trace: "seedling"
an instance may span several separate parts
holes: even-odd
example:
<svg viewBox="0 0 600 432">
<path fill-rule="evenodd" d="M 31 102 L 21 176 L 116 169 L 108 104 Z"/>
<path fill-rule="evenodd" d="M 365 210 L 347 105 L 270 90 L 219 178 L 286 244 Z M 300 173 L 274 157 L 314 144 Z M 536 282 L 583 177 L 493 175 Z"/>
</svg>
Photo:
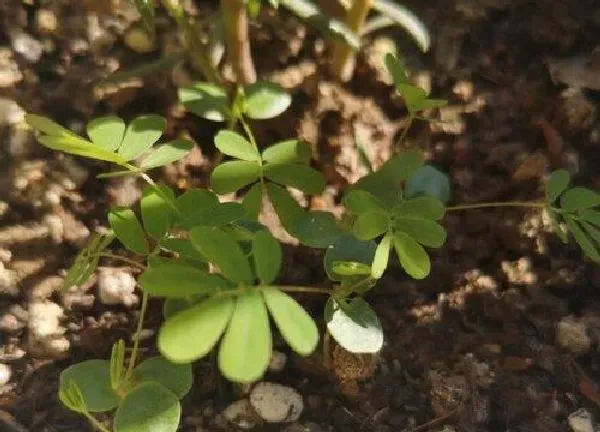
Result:
<svg viewBox="0 0 600 432">
<path fill-rule="evenodd" d="M 176 432 L 181 414 L 180 400 L 192 386 L 191 363 L 218 349 L 218 368 L 227 379 L 246 384 L 260 379 L 266 371 L 273 349 L 271 318 L 276 329 L 293 351 L 303 356 L 314 352 L 319 340 L 318 325 L 290 293 L 312 293 L 328 296 L 323 314 L 327 331 L 344 349 L 356 353 L 377 353 L 385 341 L 380 321 L 363 296 L 383 277 L 393 252 L 407 275 L 418 280 L 428 276 L 431 264 L 427 248 L 440 248 L 447 238 L 442 219 L 446 212 L 480 208 L 515 207 L 546 209 L 558 235 L 566 243 L 569 231 L 588 257 L 600 262 L 600 194 L 582 187 L 569 188 L 570 176 L 562 169 L 550 175 L 544 201 L 479 203 L 449 206 L 450 188 L 447 176 L 424 162 L 421 153 L 413 150 L 397 155 L 347 189 L 342 201 L 347 211 L 340 222 L 328 213 L 303 210 L 286 189 L 291 186 L 308 194 L 320 194 L 325 184 L 321 174 L 309 166 L 311 147 L 295 138 L 260 149 L 245 118 L 266 119 L 281 113 L 290 105 L 290 97 L 273 84 L 256 83 L 241 89 L 231 103 L 223 89 L 212 84 L 200 83 L 179 93 L 187 109 L 205 118 L 230 124 L 215 136 L 215 147 L 232 159 L 219 164 L 211 174 L 211 189 L 190 189 L 178 195 L 171 187 L 153 181 L 147 171 L 183 158 L 193 145 L 180 139 L 156 146 L 165 128 L 165 119 L 155 115 L 138 116 L 127 125 L 122 119 L 110 116 L 90 121 L 85 139 L 44 117 L 28 113 L 26 122 L 39 133 L 38 141 L 49 148 L 114 164 L 119 170 L 101 174 L 99 178 L 129 175 L 140 176 L 147 184 L 138 208 L 115 207 L 108 212 L 109 233 L 95 237 L 78 256 L 65 278 L 65 289 L 86 282 L 102 259 L 119 260 L 141 270 L 142 303 L 131 354 L 127 360 L 123 341 L 114 345 L 110 360 L 94 359 L 70 366 L 61 373 L 59 397 L 67 407 L 85 416 L 100 431 L 110 430 L 93 415 L 114 410 L 113 431 Z M 282 247 L 265 226 L 257 222 L 264 196 L 270 199 L 286 230 L 307 246 L 325 250 L 323 264 L 332 287 L 284 286 L 277 282 L 282 264 Z M 160 356 L 138 361 L 140 336 L 150 297 L 164 299 L 164 322 L 157 333 Z M 408 83 L 402 65 L 395 57 L 388 55 L 385 61 L 411 114 L 442 104 Z M 241 202 L 220 202 L 216 194 L 243 193 Z M 132 257 L 110 253 L 109 248 L 116 238 Z M 232 129 L 239 122 L 246 136 Z"/>
</svg>

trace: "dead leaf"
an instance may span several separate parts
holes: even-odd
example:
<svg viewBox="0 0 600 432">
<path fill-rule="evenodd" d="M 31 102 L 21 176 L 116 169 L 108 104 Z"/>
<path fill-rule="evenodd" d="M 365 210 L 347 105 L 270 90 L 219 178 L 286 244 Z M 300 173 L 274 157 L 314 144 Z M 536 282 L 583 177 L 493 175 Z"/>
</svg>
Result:
<svg viewBox="0 0 600 432">
<path fill-rule="evenodd" d="M 537 151 L 526 158 L 513 173 L 512 178 L 517 181 L 533 179 L 539 179 L 544 175 L 549 163 L 547 156 L 542 151 Z"/>
</svg>

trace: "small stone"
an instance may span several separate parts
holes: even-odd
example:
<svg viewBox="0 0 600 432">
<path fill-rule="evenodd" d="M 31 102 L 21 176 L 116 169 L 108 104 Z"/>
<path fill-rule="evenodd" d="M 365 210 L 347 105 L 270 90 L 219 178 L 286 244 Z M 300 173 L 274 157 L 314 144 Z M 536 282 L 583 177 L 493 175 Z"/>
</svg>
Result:
<svg viewBox="0 0 600 432">
<path fill-rule="evenodd" d="M 10 366 L 3 363 L 0 363 L 0 386 L 6 385 L 10 380 L 12 374 Z"/>
<path fill-rule="evenodd" d="M 155 49 L 155 45 L 151 39 L 148 33 L 140 26 L 135 25 L 126 32 L 124 39 L 125 44 L 131 49 L 136 52 L 144 54 L 151 52 Z"/>
<path fill-rule="evenodd" d="M 15 271 L 5 268 L 4 264 L 0 261 L 0 294 L 3 294 L 12 296 L 16 296 L 20 293 L 17 285 L 17 276 Z"/>
<path fill-rule="evenodd" d="M 123 304 L 127 306 L 131 306 L 136 304 L 138 300 L 137 296 L 134 294 L 136 282 L 132 275 L 128 272 L 119 268 L 101 267 L 98 273 L 98 294 L 100 301 L 104 304 Z"/>
<path fill-rule="evenodd" d="M 56 14 L 51 9 L 41 8 L 37 12 L 35 18 L 35 24 L 36 28 L 40 33 L 44 33 L 48 34 L 52 33 L 56 31 L 58 27 L 58 20 Z"/>
<path fill-rule="evenodd" d="M 573 432 L 594 432 L 593 421 L 591 413 L 582 408 L 568 415 L 568 423 L 570 427 Z"/>
<path fill-rule="evenodd" d="M 250 403 L 260 417 L 270 423 L 292 422 L 297 421 L 301 414 L 304 406 L 302 396 L 295 389 L 271 382 L 261 382 L 254 387 L 250 395 Z"/>
<path fill-rule="evenodd" d="M 62 286 L 63 282 L 63 278 L 56 276 L 50 276 L 43 279 L 38 283 L 33 286 L 30 293 L 30 298 L 35 301 L 42 301 L 47 299 L 51 297 L 54 292 L 58 292 Z"/>
<path fill-rule="evenodd" d="M 40 59 L 43 53 L 43 48 L 41 43 L 30 35 L 21 31 L 16 31 L 11 34 L 11 45 L 14 51 L 30 62 L 35 63 Z"/>
<path fill-rule="evenodd" d="M 0 97 L 0 125 L 15 125 L 22 122 L 25 117 L 25 110 L 12 99 L 4 98 Z"/>
<path fill-rule="evenodd" d="M 64 226 L 61 217 L 55 214 L 48 214 L 44 216 L 43 221 L 44 225 L 47 227 L 49 235 L 53 242 L 58 244 L 62 243 L 64 234 Z"/>
<path fill-rule="evenodd" d="M 14 58 L 13 54 L 11 50 L 7 48 L 0 48 L 0 88 L 10 87 L 21 81 L 24 78 Z"/>
<path fill-rule="evenodd" d="M 4 263 L 5 264 L 9 263 L 12 257 L 12 252 L 9 250 L 8 249 L 0 248 L 0 262 Z"/>
<path fill-rule="evenodd" d="M 0 331 L 8 333 L 15 333 L 21 330 L 25 327 L 25 323 L 19 320 L 14 314 L 10 313 L 5 313 L 0 316 Z"/>
<path fill-rule="evenodd" d="M 50 302 L 34 302 L 29 305 L 29 320 L 28 325 L 30 333 L 34 339 L 39 339 L 63 333 L 64 329 L 60 325 L 60 320 L 63 316 L 63 310 L 58 304 Z"/>
<path fill-rule="evenodd" d="M 270 362 L 268 368 L 269 372 L 281 372 L 285 368 L 287 357 L 285 353 L 278 351 L 273 351 Z"/>
<path fill-rule="evenodd" d="M 556 341 L 558 345 L 566 349 L 576 355 L 581 355 L 587 353 L 591 348 L 592 342 L 587 333 L 587 328 L 584 322 L 578 321 L 573 317 L 569 316 L 564 318 L 557 324 L 556 333 Z"/>
<path fill-rule="evenodd" d="M 242 429 L 248 430 L 256 427 L 260 423 L 260 419 L 250 404 L 249 399 L 241 399 L 228 406 L 223 413 L 223 416 L 231 423 Z"/>
</svg>

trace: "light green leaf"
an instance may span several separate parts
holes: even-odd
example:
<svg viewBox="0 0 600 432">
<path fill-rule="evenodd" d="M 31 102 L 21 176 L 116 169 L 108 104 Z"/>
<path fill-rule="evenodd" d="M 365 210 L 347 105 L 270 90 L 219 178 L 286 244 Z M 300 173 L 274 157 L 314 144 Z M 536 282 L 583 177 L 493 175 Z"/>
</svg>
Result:
<svg viewBox="0 0 600 432">
<path fill-rule="evenodd" d="M 214 138 L 215 146 L 224 154 L 239 159 L 253 162 L 260 161 L 260 155 L 258 151 L 251 143 L 238 133 L 230 130 L 220 130 Z"/>
<path fill-rule="evenodd" d="M 266 186 L 268 196 L 284 228 L 290 233 L 294 234 L 296 227 L 305 214 L 304 210 L 300 206 L 287 190 L 273 183 L 267 183 Z"/>
<path fill-rule="evenodd" d="M 140 203 L 142 220 L 145 229 L 148 234 L 155 239 L 160 239 L 166 234 L 171 225 L 173 210 L 163 198 L 161 193 L 160 195 L 151 184 L 144 189 L 142 198 Z M 164 194 L 173 195 L 172 191 L 165 185 L 159 185 L 158 187 L 162 188 Z"/>
<path fill-rule="evenodd" d="M 336 262 L 333 262 L 332 267 L 333 272 L 338 275 L 343 276 L 366 276 L 371 275 L 371 268 L 369 265 L 358 262 L 350 261 L 340 261 Z"/>
<path fill-rule="evenodd" d="M 600 194 L 592 190 L 582 187 L 575 187 L 568 190 L 560 197 L 560 205 L 563 211 L 567 212 L 571 212 L 575 210 L 589 209 L 600 205 Z"/>
<path fill-rule="evenodd" d="M 258 180 L 260 175 L 260 167 L 256 162 L 240 161 L 231 161 L 218 165 L 211 174 L 211 186 L 214 191 L 219 194 L 225 194 L 237 191 L 243 187 Z"/>
<path fill-rule="evenodd" d="M 169 298 L 166 298 L 163 304 L 163 316 L 166 320 L 183 311 L 187 309 L 191 306 L 196 302 L 191 301 L 190 298 L 184 298 L 173 297 Z"/>
<path fill-rule="evenodd" d="M 157 142 L 163 133 L 166 127 L 166 121 L 163 117 L 156 115 L 145 115 L 136 117 L 127 127 L 121 146 L 119 147 L 118 154 L 127 161 L 135 159 Z"/>
<path fill-rule="evenodd" d="M 43 135 L 36 138 L 41 144 L 50 149 L 60 151 L 67 153 L 94 159 L 121 164 L 127 162 L 117 154 L 96 146 L 90 142 L 74 135 L 63 135 L 57 136 Z"/>
<path fill-rule="evenodd" d="M 334 263 L 346 261 L 362 263 L 370 266 L 374 258 L 375 251 L 377 246 L 374 241 L 360 241 L 353 234 L 348 234 L 341 237 L 329 246 L 324 257 L 324 267 L 329 278 L 334 281 L 339 281 L 343 279 L 343 275 L 338 274 L 333 270 Z"/>
<path fill-rule="evenodd" d="M 63 370 L 60 375 L 60 388 L 67 385 L 71 380 L 75 383 L 79 389 L 89 412 L 101 412 L 108 411 L 116 407 L 119 403 L 119 396 L 111 389 L 110 370 L 110 366 L 107 360 L 94 359 L 75 364 Z"/>
<path fill-rule="evenodd" d="M 415 218 L 409 218 L 397 217 L 394 222 L 394 228 L 405 233 L 423 245 L 435 248 L 439 248 L 445 243 L 447 235 L 445 229 L 438 223 L 429 219 Z"/>
<path fill-rule="evenodd" d="M 218 275 L 208 273 L 190 266 L 171 264 L 172 265 L 165 264 L 157 267 L 153 267 L 146 270 L 139 279 L 140 284 L 145 292 L 153 296 L 166 297 L 183 297 L 198 294 L 212 294 L 216 292 L 229 287 L 226 281 Z"/>
<path fill-rule="evenodd" d="M 179 425 L 181 414 L 181 407 L 177 396 L 171 391 L 159 383 L 153 382 L 147 382 L 142 384 L 126 395 L 116 411 L 114 422 L 114 432 L 176 432 Z"/>
<path fill-rule="evenodd" d="M 94 119 L 87 124 L 87 133 L 92 142 L 99 147 L 112 152 L 118 149 L 123 139 L 125 131 L 125 123 L 121 118 L 114 116 L 107 116 Z"/>
<path fill-rule="evenodd" d="M 219 369 L 226 378 L 234 382 L 249 383 L 259 380 L 264 374 L 268 366 L 272 352 L 272 342 L 268 314 L 262 296 L 258 290 L 251 290 L 238 297 L 231 321 L 221 343 L 218 359 Z"/>
<path fill-rule="evenodd" d="M 564 219 L 569 231 L 572 235 L 585 254 L 587 256 L 594 261 L 599 262 L 600 260 L 600 254 L 595 244 L 589 239 L 587 234 L 575 220 L 569 215 L 564 215 Z"/>
<path fill-rule="evenodd" d="M 300 218 L 294 230 L 294 234 L 302 244 L 315 248 L 326 248 L 335 242 L 339 237 L 345 234 L 338 224 L 332 213 L 321 211 L 310 211 L 304 214 L 304 217 Z"/>
<path fill-rule="evenodd" d="M 189 87 L 179 88 L 178 93 L 179 99 L 183 104 L 187 110 L 205 119 L 218 122 L 222 122 L 228 119 L 231 115 L 229 106 L 229 102 L 226 90 L 214 84 L 203 82 L 199 82 Z"/>
<path fill-rule="evenodd" d="M 170 237 L 161 239 L 160 243 L 161 247 L 169 250 L 178 254 L 180 258 L 185 258 L 190 260 L 199 261 L 206 261 L 205 257 L 195 248 L 194 248 L 189 239 L 183 238 Z"/>
<path fill-rule="evenodd" d="M 194 246 L 211 262 L 218 266 L 222 274 L 228 279 L 237 283 L 252 284 L 254 279 L 249 262 L 239 245 L 232 237 L 220 229 L 211 227 L 199 226 L 192 229 L 190 233 L 190 238 Z"/>
<path fill-rule="evenodd" d="M 252 253 L 256 274 L 262 284 L 270 284 L 276 279 L 279 274 L 282 262 L 282 251 L 280 243 L 273 237 L 269 231 L 263 230 L 255 234 L 252 244 Z"/>
<path fill-rule="evenodd" d="M 450 185 L 448 176 L 430 165 L 419 167 L 414 173 L 406 182 L 405 193 L 406 197 L 411 198 L 419 196 L 432 196 L 437 198 L 443 203 L 447 203 L 450 198 Z"/>
<path fill-rule="evenodd" d="M 263 187 L 260 183 L 256 183 L 249 189 L 247 193 L 242 202 L 246 215 L 253 220 L 257 220 L 262 208 L 263 191 Z"/>
<path fill-rule="evenodd" d="M 120 339 L 112 345 L 111 354 L 109 362 L 109 373 L 110 377 L 111 387 L 114 391 L 118 391 L 124 378 L 125 373 L 124 359 L 125 361 L 125 343 L 122 338 Z"/>
<path fill-rule="evenodd" d="M 182 215 L 191 214 L 204 208 L 218 205 L 219 203 L 218 197 L 212 192 L 204 189 L 190 189 L 176 198 L 176 204 Z"/>
<path fill-rule="evenodd" d="M 245 215 L 244 207 L 240 204 L 235 202 L 227 202 L 207 207 L 193 213 L 186 217 L 181 223 L 181 227 L 188 229 L 198 225 L 211 226 L 220 226 L 228 224 L 243 218 Z"/>
<path fill-rule="evenodd" d="M 367 211 L 367 212 L 360 214 L 353 224 L 353 232 L 359 240 L 369 240 L 379 236 L 388 230 L 390 220 L 388 214 L 378 211 Z"/>
<path fill-rule="evenodd" d="M 347 193 L 343 199 L 343 203 L 347 210 L 355 214 L 360 214 L 369 211 L 374 211 L 385 212 L 385 207 L 379 200 L 379 199 L 369 192 L 365 190 L 354 189 Z"/>
<path fill-rule="evenodd" d="M 290 296 L 276 288 L 264 288 L 262 292 L 270 313 L 274 321 L 282 336 L 294 351 L 299 354 L 305 356 L 311 354 L 315 349 L 319 339 L 319 335 L 317 327 L 313 319 L 299 303 Z"/>
<path fill-rule="evenodd" d="M 421 88 L 417 86 L 410 83 L 401 83 L 396 85 L 396 89 L 401 95 L 404 100 L 406 107 L 410 113 L 414 115 L 418 111 L 421 109 L 420 107 L 423 102 L 427 97 L 427 93 Z"/>
<path fill-rule="evenodd" d="M 340 303 L 330 296 L 325 308 L 325 321 L 329 332 L 338 344 L 339 344 L 346 350 L 353 353 L 376 353 L 380 351 L 383 345 L 383 331 L 378 317 L 365 300 L 360 297 L 354 298 L 344 303 Z"/>
<path fill-rule="evenodd" d="M 377 247 L 373 261 L 371 267 L 371 276 L 376 279 L 378 279 L 382 277 L 388 265 L 389 259 L 390 250 L 392 241 L 392 234 L 388 233 L 383 237 L 381 241 Z"/>
<path fill-rule="evenodd" d="M 393 213 L 399 217 L 412 217 L 436 220 L 438 220 L 442 218 L 445 212 L 445 207 L 439 199 L 433 196 L 423 196 L 404 200 L 393 208 Z"/>
<path fill-rule="evenodd" d="M 386 67 L 392 76 L 395 85 L 397 86 L 400 84 L 410 84 L 407 75 L 406 68 L 403 61 L 398 57 L 391 53 L 387 53 L 384 58 L 384 62 Z"/>
<path fill-rule="evenodd" d="M 166 165 L 180 160 L 191 151 L 194 145 L 191 141 L 183 139 L 178 139 L 164 144 L 150 151 L 140 162 L 140 167 L 144 170 L 150 169 Z"/>
<path fill-rule="evenodd" d="M 277 116 L 284 112 L 290 105 L 292 100 L 290 95 L 281 87 L 275 83 L 267 82 L 256 82 L 244 88 L 244 104 L 243 108 L 244 112 L 249 118 L 256 119 L 269 119 Z"/>
<path fill-rule="evenodd" d="M 398 231 L 394 233 L 394 246 L 401 265 L 408 274 L 415 279 L 424 279 L 430 272 L 430 259 L 423 247 L 418 242 L 408 235 L 402 232 Z"/>
<path fill-rule="evenodd" d="M 67 407 L 71 410 L 80 413 L 88 413 L 89 411 L 86 405 L 80 388 L 73 380 L 69 380 L 69 381 L 60 385 L 58 393 L 59 400 Z"/>
<path fill-rule="evenodd" d="M 61 136 L 65 135 L 70 136 L 77 136 L 72 132 L 59 124 L 46 117 L 31 113 L 27 113 L 25 116 L 26 123 L 33 129 L 48 135 L 53 136 Z"/>
<path fill-rule="evenodd" d="M 160 384 L 173 392 L 180 399 L 184 397 L 191 389 L 193 382 L 192 368 L 190 364 L 175 364 L 163 357 L 157 356 L 145 360 L 136 367 L 133 372 L 133 380 L 137 383 L 142 383 L 152 381 Z"/>
<path fill-rule="evenodd" d="M 310 195 L 321 194 L 325 187 L 325 180 L 320 172 L 307 165 L 295 164 L 267 164 L 264 168 L 264 175 L 270 180 L 280 184 L 298 189 Z"/>
<path fill-rule="evenodd" d="M 232 297 L 222 297 L 220 298 L 212 298 L 189 308 L 167 319 L 159 331 L 158 340 L 158 347 L 162 355 L 174 363 L 188 363 L 201 358 L 208 354 L 222 335 L 230 319 L 234 306 Z"/>
<path fill-rule="evenodd" d="M 119 240 L 127 248 L 136 253 L 144 255 L 149 253 L 149 247 L 143 229 L 134 212 L 128 208 L 122 207 L 117 207 L 110 210 L 108 214 L 108 220 L 112 229 Z"/>
<path fill-rule="evenodd" d="M 136 8 L 140 14 L 144 27 L 150 35 L 154 35 L 155 31 L 155 23 L 154 19 L 155 17 L 154 0 L 134 0 Z"/>
<path fill-rule="evenodd" d="M 262 156 L 262 161 L 274 164 L 307 163 L 309 162 L 312 156 L 312 151 L 309 145 L 306 143 L 297 139 L 290 139 L 273 144 L 263 151 Z"/>
</svg>

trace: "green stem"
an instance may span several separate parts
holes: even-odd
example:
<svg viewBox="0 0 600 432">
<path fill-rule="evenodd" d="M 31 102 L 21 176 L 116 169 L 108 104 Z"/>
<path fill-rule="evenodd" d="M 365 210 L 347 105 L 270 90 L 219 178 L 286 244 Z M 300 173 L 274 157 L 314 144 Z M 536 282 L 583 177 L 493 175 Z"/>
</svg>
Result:
<svg viewBox="0 0 600 432">
<path fill-rule="evenodd" d="M 333 292 L 332 290 L 325 288 L 316 287 L 300 286 L 285 286 L 275 285 L 273 286 L 266 286 L 264 287 L 275 288 L 285 292 L 296 293 L 312 293 L 328 295 L 332 294 Z"/>
<path fill-rule="evenodd" d="M 129 258 L 109 253 L 106 252 L 102 252 L 98 254 L 98 256 L 106 258 L 108 258 L 121 261 L 127 263 L 136 267 L 142 270 L 146 270 L 146 266 Z"/>
<path fill-rule="evenodd" d="M 127 371 L 125 377 L 125 382 L 130 379 L 137 360 L 137 356 L 139 351 L 140 335 L 143 329 L 143 324 L 148 304 L 148 300 L 149 296 L 146 292 L 143 292 L 142 297 L 142 303 L 138 320 L 136 331 L 134 335 L 134 343 L 132 353 L 129 362 Z"/>
<path fill-rule="evenodd" d="M 111 431 L 107 428 L 98 420 L 92 415 L 88 412 L 86 411 L 82 413 L 95 428 L 102 432 L 109 432 Z"/>
<path fill-rule="evenodd" d="M 528 208 L 546 208 L 546 202 L 521 202 L 515 201 L 513 202 L 489 202 L 483 203 L 465 204 L 456 206 L 446 207 L 446 212 L 462 210 L 489 208 L 509 207 Z"/>
<path fill-rule="evenodd" d="M 248 27 L 248 18 L 245 1 L 241 0 L 221 0 L 221 8 L 223 19 L 225 44 L 227 57 L 236 75 L 237 83 L 242 85 L 251 84 L 256 81 L 256 73 L 250 49 L 250 41 Z"/>
<path fill-rule="evenodd" d="M 396 147 L 398 147 L 403 144 L 408 132 L 412 125 L 414 121 L 415 117 L 411 114 L 409 114 L 408 120 L 406 125 L 401 134 L 397 142 Z"/>
</svg>

